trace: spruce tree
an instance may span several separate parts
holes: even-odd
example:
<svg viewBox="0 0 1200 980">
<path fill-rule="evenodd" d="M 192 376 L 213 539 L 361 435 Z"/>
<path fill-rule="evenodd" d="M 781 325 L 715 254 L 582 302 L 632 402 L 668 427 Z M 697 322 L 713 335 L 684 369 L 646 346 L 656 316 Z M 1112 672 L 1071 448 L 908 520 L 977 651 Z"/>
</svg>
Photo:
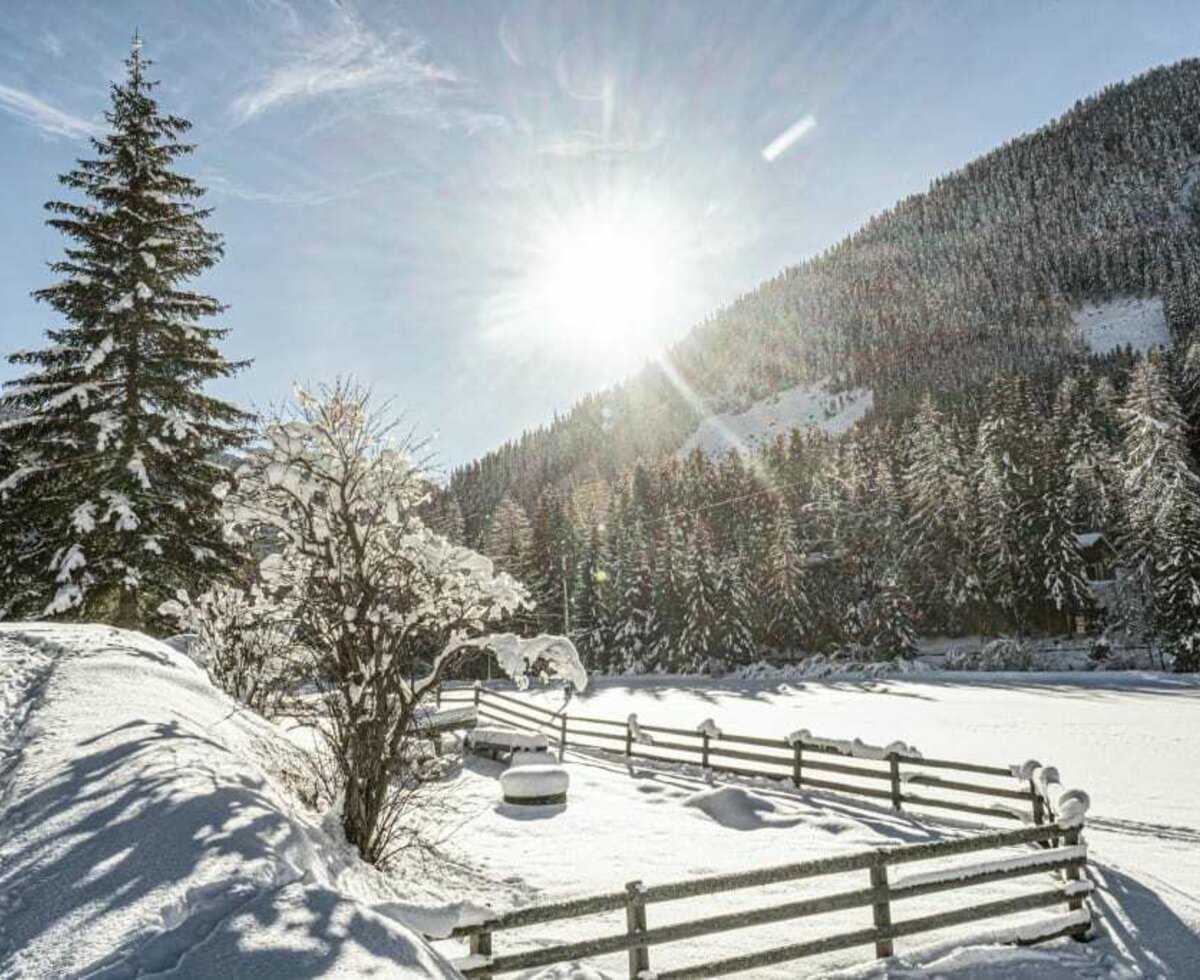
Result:
<svg viewBox="0 0 1200 980">
<path fill-rule="evenodd" d="M 766 644 L 778 651 L 798 651 L 811 648 L 815 626 L 806 565 L 806 557 L 801 548 L 796 524 L 787 505 L 779 505 L 772 523 L 761 591 L 763 601 L 760 606 Z"/>
<path fill-rule="evenodd" d="M 241 442 L 249 417 L 232 405 L 204 393 L 205 383 L 235 374 L 245 364 L 226 360 L 215 346 L 227 331 L 207 323 L 224 309 L 217 300 L 189 289 L 188 282 L 213 266 L 222 254 L 220 236 L 204 227 L 211 211 L 196 205 L 204 189 L 174 168 L 194 147 L 181 141 L 191 124 L 158 109 L 139 40 L 135 39 L 123 81 L 112 85 L 108 135 L 91 141 L 96 154 L 59 179 L 84 201 L 50 201 L 48 224 L 72 240 L 63 258 L 50 266 L 62 279 L 34 294 L 67 322 L 48 331 L 49 347 L 12 354 L 9 360 L 30 370 L 7 385 L 1 405 L 18 415 L 5 431 L 17 461 L 0 479 L 8 524 L 20 528 L 24 543 L 13 558 L 11 573 L 19 582 L 16 612 L 23 615 L 70 615 L 141 628 L 161 601 L 180 588 L 199 589 L 233 557 L 221 537 L 214 487 L 222 480 L 221 454 Z"/>
<path fill-rule="evenodd" d="M 1150 600 L 1152 627 L 1171 645 L 1184 652 L 1187 669 L 1195 669 L 1196 637 L 1200 635 L 1200 480 L 1190 459 L 1185 418 L 1169 375 L 1158 358 L 1152 357 L 1135 368 L 1123 413 L 1126 429 L 1123 461 L 1125 474 L 1124 490 L 1128 532 L 1123 543 L 1124 561 L 1135 572 Z"/>
</svg>

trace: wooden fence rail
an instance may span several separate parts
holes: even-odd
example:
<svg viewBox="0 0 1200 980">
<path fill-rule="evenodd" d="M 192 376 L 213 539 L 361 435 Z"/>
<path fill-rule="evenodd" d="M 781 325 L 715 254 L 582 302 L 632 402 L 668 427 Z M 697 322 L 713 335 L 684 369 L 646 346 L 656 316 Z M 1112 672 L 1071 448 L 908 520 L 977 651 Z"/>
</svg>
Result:
<svg viewBox="0 0 1200 980">
<path fill-rule="evenodd" d="M 1068 910 L 1065 915 L 1025 928 L 1018 941 L 1037 942 L 1067 934 L 1081 939 L 1090 926 L 1090 913 L 1082 904 L 1080 873 L 1086 861 L 1086 849 L 1074 841 L 1079 828 L 1049 824 L 952 840 L 906 845 L 748 871 L 647 886 L 640 881 L 628 882 L 624 890 L 518 910 L 454 931 L 450 938 L 469 939 L 472 956 L 458 965 L 466 977 L 486 977 L 626 951 L 631 979 L 649 974 L 651 947 L 730 931 L 859 908 L 871 910 L 873 926 L 677 969 L 654 969 L 654 977 L 712 977 L 860 946 L 873 946 L 877 958 L 891 956 L 896 938 L 1058 905 Z M 866 887 L 747 910 L 717 914 L 656 927 L 648 925 L 649 905 L 863 870 L 869 872 Z M 627 913 L 625 931 L 511 954 L 492 955 L 495 934 L 540 924 L 623 910 Z M 961 901 L 948 911 L 893 921 L 893 904 L 914 897 L 1058 871 L 1063 882 L 1034 892 L 963 907 Z M 889 881 L 888 870 L 904 864 L 1032 844 L 1045 844 L 1048 850 L 1030 851 L 964 867 L 951 868 Z"/>
<path fill-rule="evenodd" d="M 445 706 L 473 704 L 480 719 L 531 732 L 540 732 L 558 740 L 560 751 L 569 746 L 621 752 L 627 757 L 662 762 L 696 764 L 709 771 L 751 778 L 766 778 L 792 784 L 796 788 L 838 793 L 884 802 L 897 810 L 914 808 L 942 810 L 1006 820 L 1042 822 L 1051 818 L 1046 807 L 1033 788 L 1015 788 L 1013 768 L 898 753 L 872 757 L 820 738 L 771 738 L 643 724 L 635 726 L 630 722 L 552 711 L 515 696 L 485 687 L 446 689 L 438 698 Z"/>
</svg>

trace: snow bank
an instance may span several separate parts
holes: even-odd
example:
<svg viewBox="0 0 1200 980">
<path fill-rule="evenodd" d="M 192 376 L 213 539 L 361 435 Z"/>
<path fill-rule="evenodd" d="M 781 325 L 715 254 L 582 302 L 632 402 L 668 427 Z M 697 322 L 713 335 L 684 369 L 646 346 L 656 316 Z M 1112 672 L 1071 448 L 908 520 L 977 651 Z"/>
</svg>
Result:
<svg viewBox="0 0 1200 980">
<path fill-rule="evenodd" d="M 101 626 L 0 625 L 0 717 L 21 727 L 2 744 L 0 799 L 0 976 L 111 977 L 170 972 L 173 977 L 364 975 L 452 977 L 453 970 L 407 927 L 388 914 L 387 900 L 399 897 L 387 882 L 286 798 L 265 761 L 293 750 L 275 728 L 213 688 L 201 668 L 177 651 L 144 636 Z"/>
<path fill-rule="evenodd" d="M 867 414 L 873 404 L 873 392 L 868 389 L 855 389 L 832 394 L 824 384 L 795 386 L 756 403 L 744 412 L 714 415 L 704 420 L 679 451 L 680 456 L 686 456 L 697 448 L 709 455 L 723 454 L 731 450 L 742 451 L 767 444 L 778 435 L 788 433 L 793 428 L 815 427 L 829 434 L 839 435 L 847 431 Z"/>
<path fill-rule="evenodd" d="M 1136 352 L 1145 353 L 1155 347 L 1170 347 L 1171 339 L 1161 299 L 1156 297 L 1147 298 L 1123 297 L 1100 303 L 1086 304 L 1071 314 L 1072 322 L 1079 328 L 1084 345 L 1093 354 L 1104 354 L 1129 345 Z"/>
</svg>

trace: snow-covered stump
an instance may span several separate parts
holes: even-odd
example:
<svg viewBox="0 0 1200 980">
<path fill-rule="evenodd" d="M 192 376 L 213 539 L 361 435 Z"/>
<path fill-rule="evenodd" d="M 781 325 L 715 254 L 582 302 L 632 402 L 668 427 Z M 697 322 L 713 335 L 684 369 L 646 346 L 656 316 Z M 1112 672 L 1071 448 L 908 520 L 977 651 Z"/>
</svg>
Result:
<svg viewBox="0 0 1200 980">
<path fill-rule="evenodd" d="M 548 764 L 544 765 L 522 765 L 506 770 L 499 778 L 504 803 L 522 806 L 535 806 L 566 804 L 570 776 L 562 766 Z"/>
</svg>

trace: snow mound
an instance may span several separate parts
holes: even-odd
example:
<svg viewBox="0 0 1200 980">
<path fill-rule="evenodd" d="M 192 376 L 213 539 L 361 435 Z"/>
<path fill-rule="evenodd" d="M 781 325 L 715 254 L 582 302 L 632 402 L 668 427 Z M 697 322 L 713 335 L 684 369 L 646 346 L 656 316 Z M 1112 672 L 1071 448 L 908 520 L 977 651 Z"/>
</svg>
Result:
<svg viewBox="0 0 1200 980">
<path fill-rule="evenodd" d="M 698 810 L 722 826 L 730 829 L 748 831 L 771 827 L 780 828 L 792 827 L 804 821 L 804 817 L 783 815 L 776 803 L 769 799 L 736 785 L 723 785 L 716 788 L 695 793 L 685 799 L 681 805 Z M 814 823 L 818 829 L 840 832 L 843 828 Z"/>
<path fill-rule="evenodd" d="M 1136 352 L 1145 353 L 1155 347 L 1170 347 L 1171 339 L 1161 299 L 1156 297 L 1147 298 L 1123 297 L 1100 303 L 1087 303 L 1071 314 L 1072 322 L 1080 329 L 1084 345 L 1092 354 L 1103 354 L 1130 346 Z"/>
<path fill-rule="evenodd" d="M 274 781 L 267 760 L 289 750 L 280 732 L 215 689 L 200 667 L 175 649 L 140 635 L 105 626 L 0 625 L 0 717 L 21 720 L 0 748 L 0 977 L 122 977 L 168 972 L 174 977 L 455 976 L 451 968 L 407 927 L 388 915 L 385 899 L 398 897 L 383 879 L 294 805 Z"/>
<path fill-rule="evenodd" d="M 847 431 L 863 418 L 873 406 L 873 392 L 869 389 L 855 389 L 832 394 L 825 384 L 811 385 L 799 385 L 757 402 L 744 412 L 719 414 L 706 418 L 684 444 L 679 454 L 684 457 L 699 447 L 707 455 L 720 455 L 732 450 L 741 451 L 752 450 L 768 443 L 780 434 L 786 435 L 792 428 L 815 427 L 828 434 L 839 435 Z"/>
</svg>

